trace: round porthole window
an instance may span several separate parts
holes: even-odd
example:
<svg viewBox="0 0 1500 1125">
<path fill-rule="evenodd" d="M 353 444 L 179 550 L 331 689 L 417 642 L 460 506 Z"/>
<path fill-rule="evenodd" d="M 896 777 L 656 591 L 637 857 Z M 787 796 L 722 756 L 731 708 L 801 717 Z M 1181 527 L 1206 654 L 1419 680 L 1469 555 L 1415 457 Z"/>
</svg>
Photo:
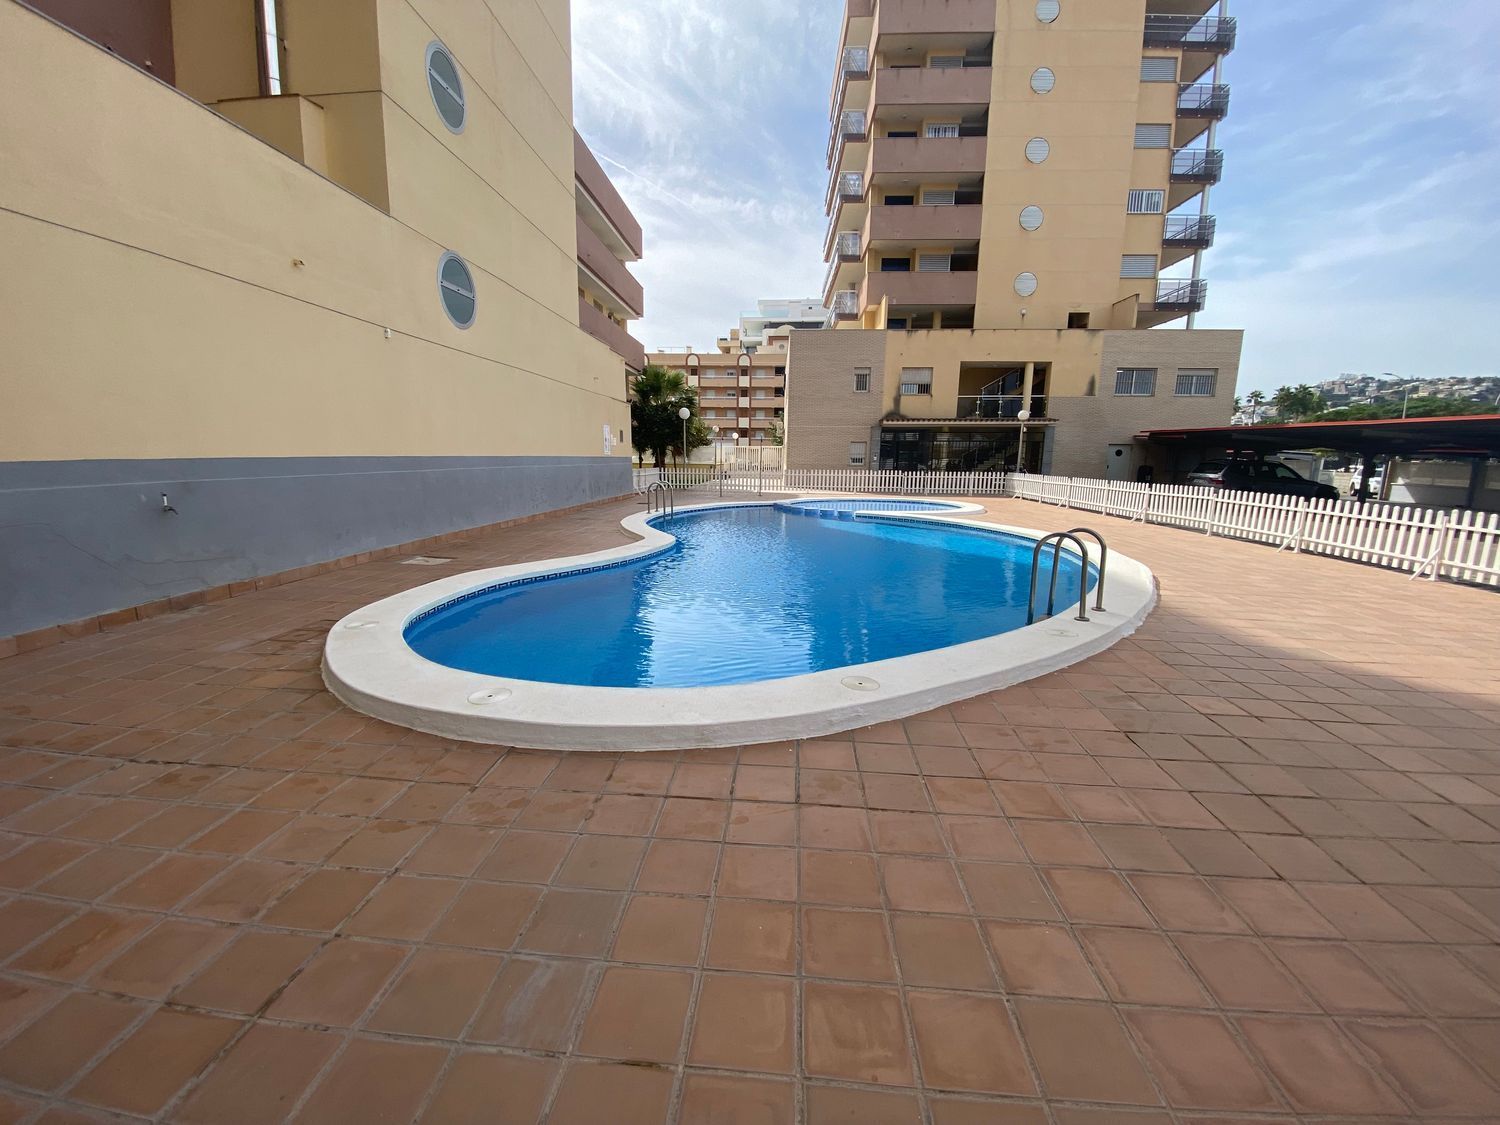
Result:
<svg viewBox="0 0 1500 1125">
<path fill-rule="evenodd" d="M 1044 23 L 1052 23 L 1060 16 L 1060 0 L 1037 0 L 1036 13 L 1038 20 Z"/>
<path fill-rule="evenodd" d="M 1056 86 L 1056 75 L 1050 68 L 1042 67 L 1035 70 L 1031 78 L 1031 89 L 1038 94 L 1049 94 Z"/>
<path fill-rule="evenodd" d="M 1028 272 L 1023 272 L 1015 278 L 1014 287 L 1017 294 L 1022 297 L 1029 297 L 1035 294 L 1038 288 L 1038 280 L 1035 274 Z"/>
<path fill-rule="evenodd" d="M 1044 219 L 1044 212 L 1040 207 L 1032 205 L 1023 208 L 1020 214 L 1020 225 L 1025 231 L 1034 232 L 1042 227 Z"/>
<path fill-rule="evenodd" d="M 426 72 L 430 93 L 439 116 L 450 131 L 456 134 L 462 132 L 466 119 L 466 104 L 462 83 L 457 66 L 452 56 L 440 42 L 434 41 L 426 48 Z"/>
<path fill-rule="evenodd" d="M 464 330 L 473 324 L 476 313 L 476 294 L 471 272 L 462 258 L 450 251 L 443 254 L 439 262 L 437 276 L 440 297 L 446 314 L 456 327 Z"/>
<path fill-rule="evenodd" d="M 1033 164 L 1040 164 L 1046 161 L 1050 154 L 1050 144 L 1046 139 L 1038 137 L 1028 141 L 1025 150 L 1026 159 Z"/>
</svg>

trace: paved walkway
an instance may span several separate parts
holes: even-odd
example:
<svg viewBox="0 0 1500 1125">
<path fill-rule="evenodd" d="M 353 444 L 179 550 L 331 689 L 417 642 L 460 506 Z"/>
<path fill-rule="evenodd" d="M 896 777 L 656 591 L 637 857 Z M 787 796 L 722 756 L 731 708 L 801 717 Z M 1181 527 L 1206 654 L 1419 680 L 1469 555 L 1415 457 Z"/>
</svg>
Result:
<svg viewBox="0 0 1500 1125">
<path fill-rule="evenodd" d="M 108 1111 L 173 1122 L 468 1122 L 990 1125 L 1500 1119 L 1500 597 L 1371 569 L 1094 516 L 1113 544 L 1157 570 L 1163 603 L 1138 636 L 1071 670 L 910 720 L 795 745 L 631 756 L 546 754 L 457 745 L 361 718 L 320 689 L 318 650 L 328 624 L 362 603 L 447 572 L 619 543 L 622 504 L 520 526 L 450 550 L 455 564 L 424 569 L 384 560 L 0 661 L 0 1123 L 105 1121 Z M 998 521 L 1054 529 L 1078 522 L 1070 512 L 1007 500 L 989 504 Z"/>
</svg>

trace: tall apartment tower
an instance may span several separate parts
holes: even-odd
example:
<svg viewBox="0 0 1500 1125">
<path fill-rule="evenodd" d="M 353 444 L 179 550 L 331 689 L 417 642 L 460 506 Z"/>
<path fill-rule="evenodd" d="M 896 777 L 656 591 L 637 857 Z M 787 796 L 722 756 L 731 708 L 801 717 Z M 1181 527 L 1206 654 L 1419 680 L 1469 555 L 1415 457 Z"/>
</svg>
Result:
<svg viewBox="0 0 1500 1125">
<path fill-rule="evenodd" d="M 1237 373 L 1240 333 L 1145 330 L 1190 327 L 1208 297 L 1201 259 L 1216 230 L 1208 199 L 1224 168 L 1215 133 L 1230 104 L 1222 62 L 1235 43 L 1235 20 L 1211 0 L 847 0 L 831 93 L 825 291 L 837 328 L 882 334 L 859 342 L 800 337 L 792 348 L 799 392 L 788 412 L 792 464 L 877 464 L 899 468 L 967 469 L 1012 466 L 1093 475 L 1136 468 L 1142 455 L 1132 438 L 1143 427 L 1227 422 Z M 803 400 L 814 376 L 835 381 Z M 858 361 L 829 369 L 843 349 Z"/>
</svg>

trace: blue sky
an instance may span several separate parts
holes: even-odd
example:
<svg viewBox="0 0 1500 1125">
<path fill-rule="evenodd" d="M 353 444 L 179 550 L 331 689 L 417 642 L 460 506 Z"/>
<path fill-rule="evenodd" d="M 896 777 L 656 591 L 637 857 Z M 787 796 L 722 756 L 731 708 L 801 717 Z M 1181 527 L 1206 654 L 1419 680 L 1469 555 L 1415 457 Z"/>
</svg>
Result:
<svg viewBox="0 0 1500 1125">
<path fill-rule="evenodd" d="M 1202 326 L 1247 329 L 1240 391 L 1328 379 L 1344 371 L 1427 376 L 1499 374 L 1500 227 L 1500 4 L 1493 0 L 1326 0 L 1318 4 L 1233 0 L 1241 37 L 1225 68 L 1234 106 L 1218 137 L 1227 159 L 1225 181 L 1211 197 L 1220 232 L 1204 268 L 1212 288 Z M 633 331 L 648 348 L 710 345 L 756 298 L 812 296 L 821 286 L 827 102 L 842 1 L 574 0 L 575 113 L 578 126 L 643 224 L 647 256 L 633 268 L 645 287 L 648 311 Z"/>
</svg>

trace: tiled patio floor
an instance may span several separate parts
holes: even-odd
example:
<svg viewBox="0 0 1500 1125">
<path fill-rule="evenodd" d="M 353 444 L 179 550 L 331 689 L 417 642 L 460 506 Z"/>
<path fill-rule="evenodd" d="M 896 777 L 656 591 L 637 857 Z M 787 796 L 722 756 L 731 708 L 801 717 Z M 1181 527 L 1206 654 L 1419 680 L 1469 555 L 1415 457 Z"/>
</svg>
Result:
<svg viewBox="0 0 1500 1125">
<path fill-rule="evenodd" d="M 941 1125 L 1500 1119 L 1500 597 L 1351 565 L 1103 518 L 1086 519 L 1159 574 L 1163 603 L 1138 636 L 1069 671 L 917 718 L 796 745 L 632 756 L 543 754 L 453 744 L 360 718 L 322 691 L 316 665 L 325 627 L 365 601 L 457 570 L 620 543 L 620 504 L 523 525 L 456 548 L 447 568 L 376 562 L 0 661 L 0 1123 L 103 1121 L 108 1111 L 173 1122 L 479 1122 Z M 1077 515 L 1022 502 L 990 503 L 1000 522 L 1067 528 Z"/>
</svg>

